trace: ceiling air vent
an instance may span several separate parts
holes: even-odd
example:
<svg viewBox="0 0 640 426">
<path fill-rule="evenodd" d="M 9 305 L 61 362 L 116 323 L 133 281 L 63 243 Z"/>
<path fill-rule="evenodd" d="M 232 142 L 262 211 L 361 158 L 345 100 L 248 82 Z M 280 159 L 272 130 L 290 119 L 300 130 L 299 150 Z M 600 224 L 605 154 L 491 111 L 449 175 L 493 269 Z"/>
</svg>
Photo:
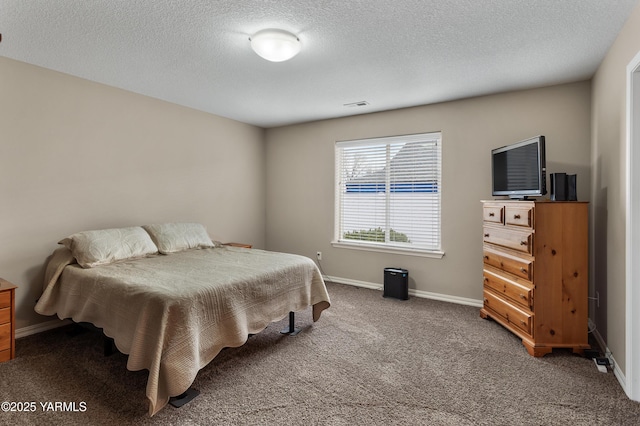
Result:
<svg viewBox="0 0 640 426">
<path fill-rule="evenodd" d="M 370 104 L 366 101 L 358 101 L 360 102 L 356 102 L 343 104 L 344 107 L 352 108 L 357 107 L 363 107 L 368 105 Z"/>
</svg>

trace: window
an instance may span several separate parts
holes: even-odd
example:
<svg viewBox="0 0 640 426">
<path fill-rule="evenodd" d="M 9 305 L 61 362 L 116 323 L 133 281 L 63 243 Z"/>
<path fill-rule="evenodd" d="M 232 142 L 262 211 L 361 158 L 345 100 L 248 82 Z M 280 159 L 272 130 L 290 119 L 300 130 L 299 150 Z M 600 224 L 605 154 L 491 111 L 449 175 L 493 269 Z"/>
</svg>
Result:
<svg viewBox="0 0 640 426">
<path fill-rule="evenodd" d="M 441 256 L 441 133 L 431 133 L 340 142 L 336 142 L 336 232 L 334 244 L 338 246 L 348 246 L 362 249 L 403 251 L 418 254 Z"/>
</svg>

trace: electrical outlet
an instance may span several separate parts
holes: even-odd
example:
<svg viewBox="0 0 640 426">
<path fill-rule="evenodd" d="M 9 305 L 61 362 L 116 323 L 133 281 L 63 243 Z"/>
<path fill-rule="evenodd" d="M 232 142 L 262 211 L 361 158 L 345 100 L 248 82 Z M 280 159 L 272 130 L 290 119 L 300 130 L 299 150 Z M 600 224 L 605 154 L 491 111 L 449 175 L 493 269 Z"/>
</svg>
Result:
<svg viewBox="0 0 640 426">
<path fill-rule="evenodd" d="M 320 260 L 318 261 L 322 260 L 322 253 L 321 251 L 317 251 L 316 256 L 317 260 Z"/>
</svg>

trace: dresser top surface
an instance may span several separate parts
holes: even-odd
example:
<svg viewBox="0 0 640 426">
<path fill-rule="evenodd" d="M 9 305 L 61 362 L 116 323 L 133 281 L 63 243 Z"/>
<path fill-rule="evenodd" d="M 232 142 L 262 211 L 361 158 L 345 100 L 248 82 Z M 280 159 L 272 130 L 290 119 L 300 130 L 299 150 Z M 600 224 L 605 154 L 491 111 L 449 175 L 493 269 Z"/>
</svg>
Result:
<svg viewBox="0 0 640 426">
<path fill-rule="evenodd" d="M 513 203 L 518 203 L 539 204 L 588 204 L 588 201 L 553 201 L 548 199 L 536 200 L 529 200 L 507 199 L 493 199 L 491 200 L 481 200 L 481 203 L 504 203 L 508 204 Z"/>
</svg>

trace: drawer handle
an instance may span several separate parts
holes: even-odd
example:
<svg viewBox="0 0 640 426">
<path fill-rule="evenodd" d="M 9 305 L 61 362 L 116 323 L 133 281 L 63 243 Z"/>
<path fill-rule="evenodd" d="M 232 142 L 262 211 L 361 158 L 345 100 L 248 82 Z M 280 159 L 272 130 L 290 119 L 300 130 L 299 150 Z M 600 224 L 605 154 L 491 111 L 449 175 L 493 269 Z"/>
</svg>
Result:
<svg viewBox="0 0 640 426">
<path fill-rule="evenodd" d="M 494 217 L 495 215 L 496 214 L 492 212 L 490 213 L 489 214 L 490 217 Z"/>
<path fill-rule="evenodd" d="M 524 240 L 519 243 L 523 246 L 524 246 L 528 245 L 528 241 Z"/>
<path fill-rule="evenodd" d="M 484 255 L 484 259 L 487 260 L 489 260 L 489 256 L 488 255 Z"/>
<path fill-rule="evenodd" d="M 514 219 L 519 219 L 521 218 L 520 214 L 515 214 L 514 217 Z"/>
<path fill-rule="evenodd" d="M 521 267 L 520 270 L 521 272 L 525 273 L 528 271 L 523 267 Z"/>
<path fill-rule="evenodd" d="M 521 325 L 525 326 L 526 324 L 527 323 L 523 320 L 520 320 Z"/>
<path fill-rule="evenodd" d="M 489 233 L 485 233 L 484 236 L 486 238 L 487 238 L 491 235 Z"/>
<path fill-rule="evenodd" d="M 526 296 L 524 294 L 520 294 L 519 297 L 524 300 L 526 300 Z"/>
</svg>

